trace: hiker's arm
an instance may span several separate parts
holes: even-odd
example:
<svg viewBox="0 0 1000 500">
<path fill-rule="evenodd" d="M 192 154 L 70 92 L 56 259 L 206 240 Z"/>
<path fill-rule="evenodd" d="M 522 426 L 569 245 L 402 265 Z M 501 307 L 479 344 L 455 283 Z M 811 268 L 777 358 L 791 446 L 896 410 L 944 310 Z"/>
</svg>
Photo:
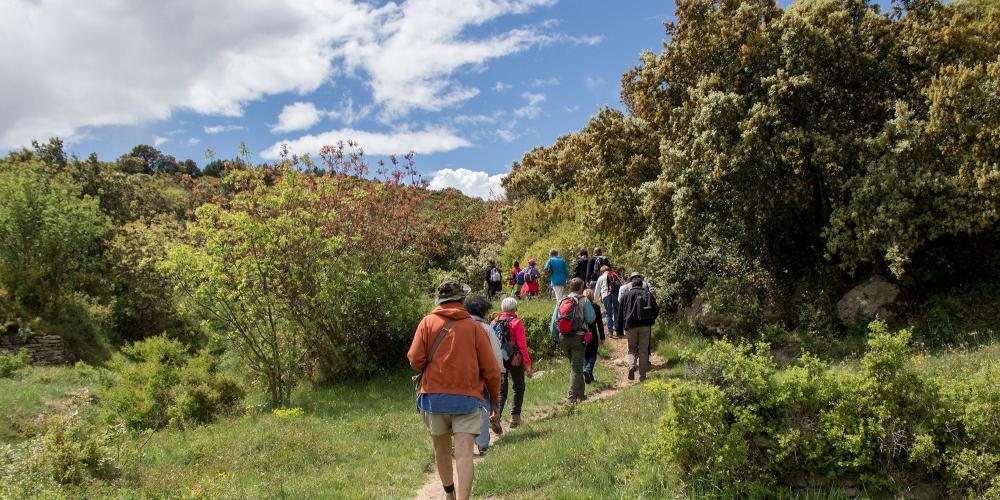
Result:
<svg viewBox="0 0 1000 500">
<path fill-rule="evenodd" d="M 476 350 L 480 371 L 480 377 L 485 381 L 490 394 L 491 401 L 493 406 L 499 406 L 501 374 L 499 366 L 493 352 L 492 347 L 485 331 L 481 328 L 477 328 L 476 345 Z"/>
<path fill-rule="evenodd" d="M 558 303 L 556 307 L 553 311 L 552 316 L 550 322 L 550 333 L 554 341 L 558 342 L 559 334 L 557 325 L 557 321 Z"/>
<path fill-rule="evenodd" d="M 424 321 L 422 320 L 418 325 L 416 330 L 410 347 L 407 356 L 410 365 L 414 370 L 421 371 L 425 368 L 427 353 L 424 340 Z"/>
<path fill-rule="evenodd" d="M 597 314 L 596 322 L 598 330 L 600 340 L 603 341 L 605 340 L 605 335 L 606 335 L 603 317 L 602 318 L 602 314 Z"/>
</svg>

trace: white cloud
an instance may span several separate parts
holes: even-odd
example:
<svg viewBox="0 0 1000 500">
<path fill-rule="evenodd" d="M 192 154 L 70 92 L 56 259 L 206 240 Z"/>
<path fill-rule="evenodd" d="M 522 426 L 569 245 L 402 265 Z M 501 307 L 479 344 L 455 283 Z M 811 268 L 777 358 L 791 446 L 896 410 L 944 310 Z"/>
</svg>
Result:
<svg viewBox="0 0 1000 500">
<path fill-rule="evenodd" d="M 523 106 L 514 110 L 513 115 L 519 118 L 523 118 L 532 119 L 537 117 L 541 111 L 540 104 L 546 100 L 546 95 L 541 93 L 524 92 L 520 96 L 528 102 Z"/>
<path fill-rule="evenodd" d="M 320 121 L 322 113 L 316 107 L 312 102 L 295 102 L 294 103 L 284 106 L 278 118 L 278 123 L 270 128 L 272 133 L 280 133 L 301 130 L 307 130 Z"/>
<path fill-rule="evenodd" d="M 216 125 L 214 126 L 207 126 L 203 127 L 204 132 L 208 134 L 215 134 L 232 131 L 236 131 L 247 130 L 247 127 L 239 125 Z"/>
<path fill-rule="evenodd" d="M 484 68 L 489 61 L 535 47 L 556 43 L 593 44 L 600 39 L 554 33 L 550 22 L 474 36 L 467 31 L 503 16 L 514 15 L 553 5 L 557 0 L 412 0 L 381 5 L 362 0 L 238 0 L 147 2 L 108 0 L 83 4 L 74 0 L 0 1 L 0 18 L 11 20 L 0 33 L 0 46 L 19 48 L 0 51 L 0 106 L 5 120 L 0 121 L 0 148 L 23 146 L 33 139 L 58 135 L 70 140 L 86 134 L 88 127 L 136 124 L 167 119 L 178 109 L 213 116 L 242 116 L 246 104 L 279 93 L 309 94 L 344 73 L 362 77 L 382 118 L 400 117 L 415 109 L 437 111 L 462 102 L 478 94 L 479 89 L 461 84 L 454 76 L 457 72 Z"/>
<path fill-rule="evenodd" d="M 283 145 L 287 144 L 289 151 L 293 154 L 315 154 L 324 146 L 335 145 L 339 142 L 351 140 L 359 144 L 365 153 L 377 155 L 400 154 L 412 151 L 422 154 L 451 151 L 458 148 L 471 146 L 470 142 L 447 129 L 429 127 L 419 131 L 401 131 L 381 133 L 349 129 L 334 130 L 314 135 L 307 135 L 294 140 L 285 140 L 276 143 L 261 153 L 262 158 L 273 159 L 280 157 Z"/>
<path fill-rule="evenodd" d="M 449 188 L 457 188 L 468 196 L 489 199 L 504 198 L 505 191 L 501 184 L 504 174 L 491 175 L 482 171 L 474 171 L 463 168 L 454 169 L 446 168 L 435 172 L 428 188 L 438 190 Z"/>
<path fill-rule="evenodd" d="M 192 146 L 196 145 L 200 143 L 200 139 L 191 137 L 187 140 L 187 144 L 188 146 Z"/>
<path fill-rule="evenodd" d="M 520 134 L 516 133 L 511 129 L 499 129 L 495 132 L 500 139 L 507 143 L 512 142 L 520 137 Z"/>
<path fill-rule="evenodd" d="M 153 135 L 153 146 L 158 147 L 168 142 L 170 140 L 166 137 L 158 136 Z"/>
<path fill-rule="evenodd" d="M 578 105 L 570 105 L 572 106 L 568 106 L 564 107 L 564 112 L 569 113 L 574 113 L 580 110 L 580 106 Z"/>
<path fill-rule="evenodd" d="M 560 84 L 560 80 L 557 76 L 545 79 L 533 79 L 529 86 L 536 87 L 555 86 Z"/>
<path fill-rule="evenodd" d="M 356 122 L 365 118 L 369 115 L 372 110 L 372 105 L 361 106 L 356 110 L 353 99 L 349 96 L 345 96 L 335 108 L 326 112 L 329 117 L 340 121 L 346 125 L 352 125 Z"/>
<path fill-rule="evenodd" d="M 493 90 L 497 92 L 503 92 L 506 90 L 510 89 L 512 87 L 511 85 L 501 81 L 497 81 L 495 85 L 493 86 Z"/>
</svg>

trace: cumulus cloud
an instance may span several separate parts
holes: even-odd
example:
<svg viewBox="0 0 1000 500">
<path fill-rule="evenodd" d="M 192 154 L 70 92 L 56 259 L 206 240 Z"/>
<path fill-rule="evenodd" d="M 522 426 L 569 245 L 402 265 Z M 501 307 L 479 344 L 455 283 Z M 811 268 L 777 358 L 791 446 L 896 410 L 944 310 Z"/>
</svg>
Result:
<svg viewBox="0 0 1000 500">
<path fill-rule="evenodd" d="M 440 190 L 447 188 L 454 188 L 458 189 L 468 196 L 489 199 L 503 198 L 506 194 L 501 184 L 504 174 L 491 175 L 482 171 L 475 171 L 463 168 L 454 169 L 446 168 L 434 173 L 429 185 L 430 189 Z"/>
<path fill-rule="evenodd" d="M 405 153 L 412 151 L 422 154 L 445 152 L 472 145 L 467 140 L 456 135 L 452 131 L 442 128 L 429 127 L 419 131 L 400 131 L 385 133 L 372 132 L 352 129 L 344 129 L 334 130 L 314 135 L 308 135 L 292 140 L 279 141 L 261 153 L 262 158 L 273 159 L 280 157 L 283 146 L 287 145 L 289 152 L 293 154 L 316 154 L 322 147 L 352 140 L 360 145 L 367 154 L 381 155 Z"/>
<path fill-rule="evenodd" d="M 136 124 L 167 119 L 178 109 L 205 115 L 240 117 L 246 104 L 269 95 L 288 93 L 308 94 L 345 73 L 362 78 L 371 92 L 371 100 L 386 121 L 415 109 L 437 111 L 462 102 L 478 94 L 479 88 L 464 85 L 453 76 L 460 70 L 483 68 L 490 60 L 552 43 L 598 44 L 599 37 L 576 37 L 552 32 L 555 26 L 545 23 L 497 31 L 485 36 L 470 35 L 467 30 L 503 16 L 515 15 L 555 4 L 555 0 L 417 0 L 381 5 L 361 0 L 238 0 L 147 2 L 108 0 L 83 4 L 74 0 L 16 1 L 0 2 L 0 18 L 12 20 L 0 33 L 0 45 L 19 49 L 0 51 L 0 109 L 4 109 L 4 120 L 0 121 L 0 148 L 22 146 L 34 139 L 57 135 L 72 139 L 86 133 L 86 127 Z"/>
<path fill-rule="evenodd" d="M 247 127 L 240 125 L 216 125 L 214 126 L 204 126 L 203 129 L 205 133 L 210 134 L 215 134 L 232 131 L 236 131 L 247 130 Z"/>
<path fill-rule="evenodd" d="M 278 123 L 270 128 L 272 133 L 280 133 L 301 130 L 307 130 L 319 122 L 322 114 L 312 102 L 297 102 L 284 106 L 278 117 Z"/>
<path fill-rule="evenodd" d="M 546 100 L 546 95 L 541 93 L 524 92 L 520 96 L 527 101 L 525 105 L 513 111 L 513 115 L 519 118 L 525 118 L 532 119 L 537 117 L 541 111 L 540 104 Z"/>
</svg>

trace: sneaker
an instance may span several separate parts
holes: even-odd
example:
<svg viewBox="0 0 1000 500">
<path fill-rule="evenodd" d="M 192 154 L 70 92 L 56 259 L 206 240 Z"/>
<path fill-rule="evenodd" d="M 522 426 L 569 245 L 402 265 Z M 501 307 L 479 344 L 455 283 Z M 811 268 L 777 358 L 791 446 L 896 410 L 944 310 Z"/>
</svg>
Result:
<svg viewBox="0 0 1000 500">
<path fill-rule="evenodd" d="M 512 429 L 517 428 L 520 424 L 521 422 L 520 415 L 512 415 L 510 423 L 510 428 Z"/>
<path fill-rule="evenodd" d="M 503 429 L 500 422 L 499 418 L 491 419 L 490 424 L 490 428 L 498 435 L 503 435 Z"/>
<path fill-rule="evenodd" d="M 485 457 L 489 448 L 487 446 L 486 448 L 482 448 L 478 450 L 478 456 L 481 457 Z"/>
<path fill-rule="evenodd" d="M 630 367 L 628 371 L 627 377 L 630 381 L 635 379 L 635 375 L 636 369 L 635 367 Z"/>
</svg>

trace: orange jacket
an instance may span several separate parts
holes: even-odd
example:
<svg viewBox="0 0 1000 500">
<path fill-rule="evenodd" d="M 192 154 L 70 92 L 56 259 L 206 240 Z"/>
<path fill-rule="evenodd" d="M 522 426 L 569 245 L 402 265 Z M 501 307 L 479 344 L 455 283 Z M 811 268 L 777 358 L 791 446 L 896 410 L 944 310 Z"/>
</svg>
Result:
<svg viewBox="0 0 1000 500">
<path fill-rule="evenodd" d="M 469 314 L 459 301 L 440 305 L 422 319 L 417 328 L 407 356 L 411 367 L 418 371 L 424 371 L 421 393 L 458 394 L 481 398 L 484 382 L 489 391 L 492 401 L 495 405 L 499 403 L 500 371 L 486 332 Z M 434 343 L 436 337 L 449 319 L 457 320 L 440 344 L 429 366 L 425 368 L 427 356 Z"/>
</svg>

